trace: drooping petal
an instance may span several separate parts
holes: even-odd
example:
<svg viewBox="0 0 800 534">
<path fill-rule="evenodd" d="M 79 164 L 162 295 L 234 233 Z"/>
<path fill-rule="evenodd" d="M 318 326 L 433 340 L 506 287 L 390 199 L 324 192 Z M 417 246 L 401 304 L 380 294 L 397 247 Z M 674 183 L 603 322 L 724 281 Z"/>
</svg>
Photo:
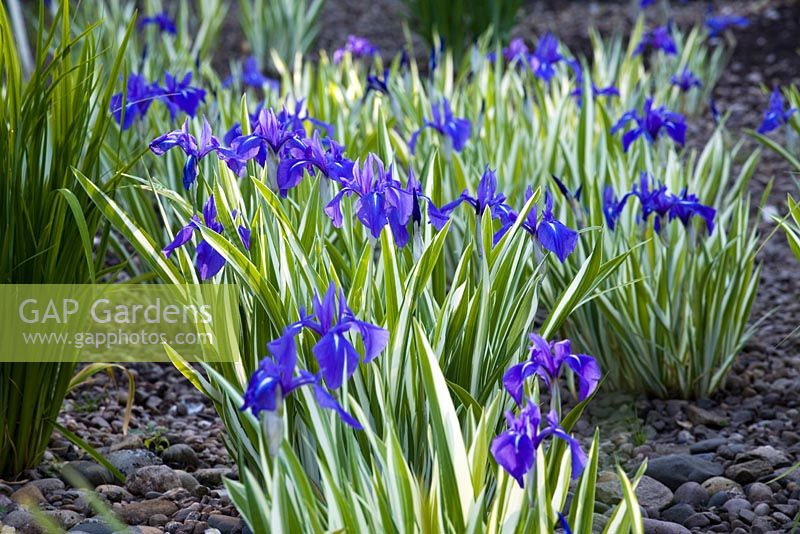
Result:
<svg viewBox="0 0 800 534">
<path fill-rule="evenodd" d="M 555 219 L 547 220 L 543 219 L 539 224 L 537 231 L 537 237 L 539 242 L 543 248 L 556 254 L 559 260 L 563 263 L 574 250 L 577 244 L 578 238 L 578 233 Z"/>
<path fill-rule="evenodd" d="M 202 241 L 197 247 L 196 254 L 196 263 L 200 276 L 200 280 L 206 280 L 216 275 L 224 266 L 226 262 L 223 256 L 217 251 L 206 241 Z"/>
<path fill-rule="evenodd" d="M 578 391 L 579 401 L 583 401 L 591 395 L 596 388 L 601 377 L 601 373 L 600 368 L 596 361 L 593 357 L 583 354 L 571 355 L 565 360 L 570 369 L 575 373 L 578 382 Z"/>
<path fill-rule="evenodd" d="M 314 385 L 314 391 L 315 397 L 319 405 L 324 408 L 333 410 L 342 420 L 344 422 L 355 429 L 362 430 L 363 426 L 351 415 L 347 412 L 344 409 L 340 404 L 325 388 L 318 384 Z"/>
<path fill-rule="evenodd" d="M 490 449 L 495 461 L 513 477 L 518 483 L 524 489 L 524 477 L 529 472 L 535 461 L 535 449 L 529 436 L 512 430 L 508 430 L 495 437 L 491 445 Z"/>
<path fill-rule="evenodd" d="M 183 227 L 175 236 L 172 242 L 163 248 L 162 251 L 168 259 L 174 250 L 186 244 L 192 237 L 193 233 L 196 228 L 194 225 L 190 224 Z"/>
</svg>

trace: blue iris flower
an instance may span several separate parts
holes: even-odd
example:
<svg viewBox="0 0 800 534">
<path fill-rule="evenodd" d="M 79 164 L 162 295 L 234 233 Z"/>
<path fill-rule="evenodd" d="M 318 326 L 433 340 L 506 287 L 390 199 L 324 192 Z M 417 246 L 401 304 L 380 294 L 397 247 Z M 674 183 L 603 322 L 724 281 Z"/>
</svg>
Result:
<svg viewBox="0 0 800 534">
<path fill-rule="evenodd" d="M 333 59 L 335 64 L 339 64 L 344 57 L 348 52 L 355 59 L 374 56 L 379 54 L 379 49 L 371 43 L 368 39 L 350 34 L 348 37 L 345 46 L 334 51 Z"/>
<path fill-rule="evenodd" d="M 334 129 L 332 125 L 310 116 L 307 109 L 304 106 L 304 99 L 300 99 L 295 102 L 294 111 L 290 111 L 285 105 L 282 110 L 277 116 L 278 122 L 284 125 L 284 127 L 293 131 L 304 131 L 306 122 L 310 123 L 316 128 L 324 130 L 328 137 L 333 137 L 334 133 Z"/>
<path fill-rule="evenodd" d="M 561 427 L 556 412 L 549 412 L 543 424 L 540 409 L 529 400 L 516 416 L 510 411 L 505 414 L 509 429 L 498 435 L 493 441 L 490 449 L 495 460 L 504 469 L 524 488 L 524 477 L 532 468 L 535 463 L 537 449 L 548 438 L 558 438 L 567 442 L 571 450 L 572 478 L 575 479 L 579 477 L 587 462 L 587 458 L 578 441 L 570 435 Z"/>
<path fill-rule="evenodd" d="M 768 107 L 764 115 L 763 120 L 757 131 L 761 134 L 768 133 L 778 128 L 783 124 L 787 124 L 794 113 L 798 111 L 797 108 L 791 108 L 787 110 L 785 104 L 783 97 L 779 88 L 774 88 L 771 94 Z"/>
<path fill-rule="evenodd" d="M 679 88 L 684 93 L 689 91 L 694 87 L 700 88 L 702 85 L 701 80 L 685 66 L 680 73 L 672 76 L 671 79 L 671 83 Z"/>
<path fill-rule="evenodd" d="M 181 148 L 188 158 L 184 166 L 183 185 L 187 190 L 196 181 L 197 173 L 197 163 L 209 153 L 218 149 L 220 145 L 218 139 L 212 135 L 210 126 L 207 120 L 203 117 L 203 128 L 199 140 L 189 132 L 189 118 L 187 117 L 181 129 L 167 133 L 155 139 L 150 143 L 149 147 L 152 152 L 159 156 L 176 147 Z"/>
<path fill-rule="evenodd" d="M 327 178 L 336 181 L 345 180 L 351 178 L 353 174 L 353 162 L 344 156 L 344 147 L 329 139 L 321 139 L 318 131 L 315 131 L 311 139 L 290 138 L 287 142 L 277 169 L 277 183 L 280 194 L 285 197 L 290 189 L 294 188 L 302 181 L 305 171 L 314 176 L 318 173 Z"/>
<path fill-rule="evenodd" d="M 300 387 L 310 384 L 314 389 L 314 395 L 321 407 L 334 410 L 344 422 L 354 428 L 361 429 L 361 424 L 344 409 L 329 391 L 337 389 L 353 375 L 360 362 L 368 363 L 380 354 L 388 343 L 389 335 L 387 330 L 357 319 L 347 305 L 343 291 L 339 292 L 337 301 L 336 288 L 332 283 L 321 300 L 316 292 L 313 299 L 314 313 L 307 315 L 301 308 L 299 321 L 287 326 L 280 337 L 270 343 L 268 348 L 272 356 L 261 361 L 257 370 L 252 377 L 244 396 L 243 410 L 250 409 L 255 416 L 262 411 L 276 411 L 281 406 L 283 399 Z M 297 370 L 297 351 L 295 339 L 305 328 L 314 332 L 321 337 L 312 350 L 320 369 L 317 375 L 304 370 Z M 364 344 L 365 352 L 363 360 L 346 335 L 350 330 L 360 335 Z"/>
<path fill-rule="evenodd" d="M 367 88 L 364 95 L 365 99 L 370 92 L 375 92 L 381 94 L 389 95 L 388 81 L 389 79 L 390 70 L 388 68 L 384 70 L 382 78 L 375 74 L 371 74 L 367 76 Z"/>
<path fill-rule="evenodd" d="M 152 16 L 144 17 L 139 20 L 137 24 L 138 29 L 141 30 L 149 25 L 157 25 L 160 32 L 175 35 L 177 34 L 177 29 L 173 20 L 169 17 L 168 13 L 165 11 Z"/>
<path fill-rule="evenodd" d="M 576 88 L 572 91 L 571 96 L 576 97 L 579 106 L 582 106 L 583 86 L 583 70 L 581 64 L 576 60 L 571 60 L 567 62 L 575 74 L 575 80 Z M 592 92 L 594 99 L 605 95 L 605 97 L 620 96 L 620 93 L 618 89 L 612 85 L 602 88 L 599 87 L 592 81 Z"/>
<path fill-rule="evenodd" d="M 671 221 L 678 218 L 687 228 L 693 217 L 701 217 L 705 222 L 708 234 L 714 233 L 716 211 L 713 207 L 702 204 L 697 196 L 689 193 L 685 188 L 677 195 L 670 193 L 665 185 L 659 182 L 651 184 L 652 179 L 648 173 L 642 172 L 640 178 L 639 183 L 634 185 L 631 191 L 617 201 L 612 189 L 608 186 L 604 193 L 604 212 L 608 226 L 613 230 L 617 219 L 629 198 L 634 197 L 638 198 L 641 209 L 640 220 L 645 222 L 649 220 L 650 216 L 654 215 L 654 228 L 656 232 L 660 232 L 662 223 L 665 219 Z"/>
<path fill-rule="evenodd" d="M 529 56 L 529 61 L 531 68 L 536 76 L 548 82 L 552 79 L 555 74 L 555 70 L 554 66 L 564 58 L 558 51 L 559 43 L 557 38 L 551 33 L 547 33 L 539 39 L 535 52 Z"/>
<path fill-rule="evenodd" d="M 594 392 L 602 375 L 599 366 L 593 357 L 583 354 L 572 354 L 570 340 L 548 342 L 538 334 L 530 334 L 531 345 L 530 356 L 527 361 L 510 367 L 503 376 L 503 384 L 506 390 L 520 407 L 522 403 L 524 384 L 529 377 L 536 375 L 543 379 L 548 388 L 552 388 L 555 381 L 557 381 L 564 367 L 571 369 L 578 381 L 578 398 L 581 402 Z"/>
<path fill-rule="evenodd" d="M 292 141 L 300 142 L 304 131 L 291 131 L 286 124 L 280 122 L 272 109 L 260 107 L 250 118 L 251 134 L 247 135 L 242 135 L 241 125 L 237 124 L 227 132 L 222 141 L 228 146 L 218 148 L 219 156 L 233 172 L 240 176 L 246 168 L 247 162 L 254 159 L 263 169 L 267 164 L 267 159 L 277 159 L 285 147 Z"/>
<path fill-rule="evenodd" d="M 749 25 L 749 21 L 746 17 L 729 15 L 723 15 L 717 16 L 713 15 L 713 9 L 709 7 L 705 20 L 705 24 L 709 31 L 709 37 L 716 37 L 720 35 L 728 29 L 734 27 L 745 28 Z"/>
<path fill-rule="evenodd" d="M 456 152 L 460 152 L 468 141 L 471 133 L 471 122 L 465 118 L 461 118 L 455 117 L 451 109 L 450 104 L 447 99 L 443 98 L 439 104 L 432 104 L 432 120 L 426 120 L 421 128 L 414 132 L 410 138 L 409 145 L 412 155 L 415 151 L 417 140 L 421 132 L 426 128 L 432 128 L 441 135 L 446 137 Z"/>
<path fill-rule="evenodd" d="M 639 55 L 649 49 L 662 51 L 667 55 L 676 55 L 678 51 L 677 46 L 672 36 L 668 27 L 662 26 L 645 33 L 634 51 L 633 55 Z"/>
<path fill-rule="evenodd" d="M 203 217 L 202 222 L 197 215 L 193 216 L 187 225 L 178 232 L 172 242 L 161 250 L 167 258 L 178 248 L 187 244 L 191 239 L 195 231 L 199 231 L 203 224 L 210 230 L 219 234 L 223 233 L 223 226 L 217 219 L 217 211 L 213 194 L 211 195 L 202 209 Z M 201 280 L 206 280 L 216 275 L 224 266 L 226 262 L 223 256 L 204 240 L 197 245 L 195 262 Z M 250 242 L 250 230 L 241 225 L 236 229 L 245 249 L 249 250 Z"/>
<path fill-rule="evenodd" d="M 143 75 L 130 74 L 126 83 L 126 92 L 123 103 L 123 92 L 112 95 L 110 102 L 110 110 L 115 120 L 121 127 L 123 131 L 129 129 L 137 118 L 143 117 L 147 112 L 152 102 L 163 94 L 163 90 L 159 87 L 157 83 L 149 83 Z"/>
<path fill-rule="evenodd" d="M 686 123 L 683 115 L 668 110 L 663 106 L 654 108 L 652 99 L 646 98 L 641 115 L 635 109 L 625 113 L 611 129 L 612 135 L 627 126 L 631 121 L 635 122 L 636 127 L 625 132 L 622 137 L 623 148 L 626 152 L 632 143 L 642 135 L 650 143 L 654 142 L 659 136 L 665 133 L 681 146 L 685 143 Z"/>
<path fill-rule="evenodd" d="M 510 63 L 528 63 L 529 50 L 523 39 L 519 38 L 514 38 L 509 44 L 509 46 L 503 49 L 503 54 L 506 60 Z"/>
<path fill-rule="evenodd" d="M 378 356 L 388 344 L 389 334 L 387 330 L 372 324 L 357 319 L 347 304 L 343 291 L 338 292 L 332 283 L 321 300 L 316 292 L 313 299 L 314 314 L 308 315 L 301 308 L 299 321 L 288 326 L 284 331 L 281 337 L 270 344 L 270 351 L 279 359 L 286 358 L 296 351 L 294 339 L 304 328 L 310 330 L 318 335 L 319 339 L 312 349 L 325 384 L 329 389 L 337 389 L 352 376 L 360 362 L 368 363 Z M 364 343 L 364 357 L 360 356 L 346 334 L 352 331 L 359 335 Z"/>
<path fill-rule="evenodd" d="M 191 85 L 192 75 L 191 71 L 186 74 L 182 80 L 179 80 L 167 71 L 165 75 L 165 85 L 163 89 L 162 99 L 166 104 L 173 120 L 178 110 L 182 111 L 193 118 L 200 104 L 205 99 L 206 93 L 204 89 Z"/>
<path fill-rule="evenodd" d="M 257 58 L 253 56 L 249 56 L 244 62 L 242 66 L 241 78 L 240 79 L 243 85 L 259 89 L 265 87 L 277 94 L 280 94 L 280 82 L 263 74 L 259 67 Z M 231 86 L 234 82 L 233 76 L 230 76 L 224 80 L 222 85 L 226 88 Z"/>
</svg>

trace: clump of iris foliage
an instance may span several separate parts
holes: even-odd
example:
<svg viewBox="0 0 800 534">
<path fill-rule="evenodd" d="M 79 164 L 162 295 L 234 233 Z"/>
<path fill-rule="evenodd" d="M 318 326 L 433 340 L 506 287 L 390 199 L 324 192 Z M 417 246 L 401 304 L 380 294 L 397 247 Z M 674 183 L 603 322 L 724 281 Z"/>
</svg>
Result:
<svg viewBox="0 0 800 534">
<path fill-rule="evenodd" d="M 5 8 L 0 8 L 0 184 L 0 220 L 0 284 L 68 284 L 100 282 L 125 265 L 109 268 L 104 264 L 106 252 L 118 247 L 108 225 L 78 183 L 72 169 L 77 169 L 112 195 L 124 174 L 137 159 L 136 154 L 120 154 L 114 147 L 121 141 L 112 116 L 107 112 L 115 88 L 106 82 L 121 74 L 122 58 L 97 45 L 92 28 L 75 31 L 68 3 L 64 2 L 53 17 L 52 24 L 45 25 L 43 7 L 39 12 L 40 24 L 34 41 L 33 66 L 30 73 L 23 72 L 20 52 Z M 74 363 L 5 363 L 0 365 L 0 477 L 12 477 L 40 463 L 66 393 L 105 366 L 91 365 L 76 375 Z M 122 23 L 120 38 L 123 48 L 133 28 Z M 65 435 L 72 437 L 66 429 L 60 428 Z"/>
<path fill-rule="evenodd" d="M 107 150 L 114 179 L 103 181 L 92 169 L 71 163 L 81 187 L 67 187 L 90 198 L 139 256 L 117 247 L 128 276 L 167 283 L 238 283 L 242 329 L 231 362 L 208 364 L 199 372 L 168 346 L 170 359 L 215 405 L 227 429 L 228 447 L 240 466 L 240 481 L 226 481 L 233 501 L 253 530 L 551 531 L 558 526 L 582 533 L 592 530 L 599 433 L 583 447 L 571 431 L 604 374 L 608 384 L 658 395 L 707 395 L 721 384 L 747 334 L 746 323 L 759 278 L 754 261 L 757 236 L 748 221 L 747 183 L 758 159 L 728 145 L 723 116 L 708 114 L 705 103 L 726 61 L 724 48 L 707 44 L 708 31 L 636 27 L 628 40 L 592 38 L 592 62 L 574 56 L 552 35 L 498 47 L 485 37 L 457 64 L 449 50 L 436 47 L 425 76 L 407 53 L 388 61 L 370 42 L 353 35 L 337 52 L 313 62 L 272 57 L 278 78 L 269 79 L 258 60 L 246 60 L 230 79 L 220 79 L 210 66 L 219 17 L 193 17 L 183 2 L 172 13 L 155 4 L 140 18 L 130 44 L 118 32 L 120 21 L 135 18 L 129 8 L 107 7 L 102 46 L 124 50 L 124 78 L 113 73 L 95 116 L 120 124 L 114 144 L 86 145 Z M 605 528 L 607 532 L 641 531 L 641 517 L 633 492 L 642 470 L 630 480 L 620 471 L 624 497 Z M 701 151 L 682 148 L 691 141 L 691 122 L 719 120 L 715 134 Z M 123 163 L 150 151 L 133 169 Z"/>
</svg>

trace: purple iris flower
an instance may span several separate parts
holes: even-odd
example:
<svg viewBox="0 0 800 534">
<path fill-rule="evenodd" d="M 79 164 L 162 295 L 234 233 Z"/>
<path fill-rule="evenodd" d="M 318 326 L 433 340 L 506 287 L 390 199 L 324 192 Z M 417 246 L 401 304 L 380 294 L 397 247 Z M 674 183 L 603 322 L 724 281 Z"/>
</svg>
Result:
<svg viewBox="0 0 800 534">
<path fill-rule="evenodd" d="M 379 54 L 379 49 L 372 44 L 368 39 L 350 34 L 344 47 L 335 50 L 333 57 L 335 64 L 339 64 L 344 57 L 346 53 L 350 53 L 355 59 L 369 57 Z"/>
<path fill-rule="evenodd" d="M 222 234 L 223 226 L 217 219 L 217 211 L 213 194 L 211 195 L 203 208 L 203 221 L 196 215 L 177 233 L 173 241 L 166 246 L 162 251 L 167 258 L 178 248 L 183 246 L 190 241 L 195 231 L 199 231 L 202 224 L 218 234 Z M 206 280 L 216 275 L 226 263 L 223 256 L 204 240 L 197 245 L 195 262 L 201 280 Z M 240 225 L 237 231 L 244 247 L 249 251 L 250 231 L 246 228 Z"/>
<path fill-rule="evenodd" d="M 679 87 L 682 92 L 688 92 L 694 87 L 701 88 L 702 84 L 699 78 L 686 67 L 678 74 L 671 77 L 671 83 L 676 86 Z"/>
<path fill-rule="evenodd" d="M 169 110 L 171 118 L 174 118 L 178 110 L 182 111 L 193 118 L 200 104 L 204 101 L 206 94 L 206 90 L 191 85 L 192 73 L 190 70 L 180 81 L 169 72 L 165 73 L 165 86 L 163 89 L 162 99 L 166 104 Z"/>
<path fill-rule="evenodd" d="M 309 139 L 290 138 L 287 142 L 277 169 L 277 183 L 280 194 L 285 197 L 289 190 L 297 186 L 302 180 L 306 171 L 312 176 L 318 172 L 328 179 L 339 181 L 350 179 L 353 174 L 354 163 L 344 156 L 344 147 L 329 139 L 320 140 L 319 131 L 315 131 L 313 137 Z"/>
<path fill-rule="evenodd" d="M 677 46 L 671 35 L 668 26 L 662 26 L 645 33 L 634 51 L 633 55 L 640 55 L 648 49 L 657 50 L 662 50 L 667 55 L 677 55 Z"/>
<path fill-rule="evenodd" d="M 418 137 L 425 128 L 431 128 L 447 138 L 451 142 L 454 149 L 458 152 L 462 150 L 469 138 L 471 133 L 471 122 L 465 118 L 459 118 L 454 116 L 447 98 L 443 98 L 439 104 L 432 104 L 432 120 L 426 120 L 421 128 L 414 132 L 410 139 L 409 144 L 412 154 L 414 153 Z"/>
<path fill-rule="evenodd" d="M 183 185 L 187 190 L 195 182 L 197 175 L 197 163 L 210 152 L 218 149 L 220 145 L 218 139 L 212 135 L 210 126 L 207 120 L 203 117 L 203 128 L 199 140 L 189 133 L 189 118 L 187 117 L 181 129 L 167 133 L 153 140 L 149 146 L 152 152 L 159 156 L 176 147 L 181 148 L 188 158 L 184 166 Z"/>
<path fill-rule="evenodd" d="M 762 123 L 757 130 L 761 135 L 775 130 L 783 124 L 787 124 L 794 113 L 798 111 L 797 108 L 791 108 L 787 110 L 784 101 L 783 96 L 779 88 L 774 88 L 770 96 L 769 105 L 764 115 Z"/>
<path fill-rule="evenodd" d="M 167 12 L 162 12 L 152 16 L 144 17 L 138 21 L 137 26 L 140 31 L 147 26 L 152 24 L 158 26 L 160 32 L 175 35 L 177 34 L 177 29 L 173 20 L 169 16 Z"/>
<path fill-rule="evenodd" d="M 516 62 L 527 62 L 529 50 L 523 39 L 519 38 L 514 38 L 509 44 L 509 46 L 503 49 L 503 54 L 506 60 L 511 63 Z"/>
<path fill-rule="evenodd" d="M 121 125 L 123 131 L 129 129 L 138 117 L 143 117 L 147 112 L 152 102 L 160 96 L 163 92 L 161 88 L 155 83 L 149 83 L 143 75 L 131 74 L 128 78 L 126 84 L 126 92 L 123 103 L 123 92 L 112 95 L 110 102 L 110 110 L 116 122 Z"/>
<path fill-rule="evenodd" d="M 529 56 L 530 65 L 535 75 L 548 82 L 552 79 L 555 74 L 554 65 L 564 58 L 558 51 L 559 43 L 557 38 L 551 33 L 547 33 L 539 39 L 535 52 Z"/>
<path fill-rule="evenodd" d="M 632 143 L 642 135 L 650 143 L 654 142 L 661 134 L 665 133 L 681 146 L 684 144 L 687 126 L 683 115 L 667 110 L 665 106 L 653 108 L 653 102 L 651 98 L 646 98 L 641 115 L 635 109 L 625 113 L 611 129 L 611 135 L 624 128 L 632 120 L 636 123 L 636 127 L 625 132 L 622 137 L 623 148 L 626 152 Z"/>
<path fill-rule="evenodd" d="M 429 219 L 435 224 L 436 209 L 428 197 L 422 194 L 421 185 L 411 172 L 405 189 L 399 181 L 393 178 L 391 165 L 386 171 L 380 159 L 373 154 L 369 154 L 362 166 L 355 164 L 351 178 L 338 180 L 343 186 L 325 208 L 325 212 L 331 219 L 335 227 L 340 228 L 343 222 L 341 203 L 342 197 L 355 195 L 358 199 L 355 206 L 357 218 L 370 232 L 373 238 L 378 239 L 384 227 L 389 224 L 397 247 L 403 247 L 409 242 L 408 223 L 412 221 L 419 224 L 421 220 L 421 212 L 419 206 L 420 198 L 428 201 Z"/>
<path fill-rule="evenodd" d="M 536 375 L 540 376 L 551 390 L 553 385 L 558 379 L 562 370 L 565 365 L 571 369 L 578 381 L 578 392 L 580 401 L 585 400 L 596 388 L 601 376 L 599 365 L 593 357 L 583 354 L 573 354 L 571 350 L 571 344 L 569 340 L 547 342 L 544 338 L 536 334 L 530 334 L 531 346 L 530 358 L 526 361 L 510 367 L 503 376 L 503 385 L 509 394 L 520 407 L 522 403 L 524 384 L 529 377 Z"/>
<path fill-rule="evenodd" d="M 299 321 L 288 326 L 280 338 L 270 343 L 270 351 L 279 360 L 289 359 L 296 350 L 294 339 L 304 328 L 314 332 L 321 337 L 312 349 L 326 386 L 331 389 L 337 389 L 352 376 L 362 359 L 346 335 L 349 331 L 353 331 L 361 336 L 365 351 L 362 363 L 368 363 L 380 354 L 388 343 L 389 337 L 388 331 L 375 325 L 357 319 L 347 305 L 344 292 L 340 291 L 337 298 L 336 288 L 332 283 L 321 300 L 316 292 L 313 301 L 314 313 L 307 316 L 301 308 Z"/>
<path fill-rule="evenodd" d="M 474 208 L 477 217 L 479 220 L 486 208 L 491 210 L 493 217 L 498 217 L 505 214 L 510 208 L 504 204 L 506 199 L 505 195 L 497 191 L 497 179 L 494 171 L 487 165 L 479 183 L 476 193 L 474 197 L 469 194 L 468 190 L 464 190 L 456 200 L 444 205 L 437 211 L 436 215 L 437 219 L 446 219 L 461 204 L 465 202 Z"/>
<path fill-rule="evenodd" d="M 719 109 L 718 109 L 716 101 L 712 97 L 709 100 L 709 110 L 713 120 L 714 120 L 715 124 L 719 124 L 721 120 L 722 115 Z"/>
<path fill-rule="evenodd" d="M 666 217 L 671 221 L 677 218 L 687 227 L 692 217 L 699 216 L 705 221 L 709 236 L 713 232 L 716 210 L 709 206 L 702 204 L 696 195 L 690 194 L 684 188 L 678 196 L 669 193 L 666 186 L 660 183 L 650 185 L 651 178 L 646 172 L 642 172 L 638 186 L 635 184 L 630 193 L 624 196 L 618 205 L 617 210 L 621 211 L 629 197 L 634 196 L 639 199 L 641 207 L 641 220 L 647 221 L 651 215 L 655 213 L 654 228 L 656 232 L 660 232 L 662 220 Z"/>
<path fill-rule="evenodd" d="M 655 4 L 656 0 L 640 0 L 640 9 L 644 9 L 651 6 Z"/>
<path fill-rule="evenodd" d="M 267 77 L 260 71 L 256 57 L 251 56 L 243 63 L 242 77 L 242 81 L 245 85 L 257 88 L 267 85 L 273 92 L 280 93 L 280 85 L 277 80 Z"/>
<path fill-rule="evenodd" d="M 540 444 L 550 437 L 558 438 L 567 442 L 571 448 L 572 479 L 578 478 L 586 465 L 587 458 L 578 441 L 567 433 L 560 425 L 557 414 L 553 412 L 548 414 L 545 421 L 546 425 L 541 428 L 542 420 L 540 410 L 536 405 L 529 401 L 516 417 L 511 411 L 505 413 L 508 424 L 508 430 L 498 435 L 493 441 L 490 449 L 497 463 L 502 467 L 524 488 L 524 477 L 532 468 L 535 463 L 536 452 Z"/>
<path fill-rule="evenodd" d="M 283 125 L 285 129 L 296 131 L 305 131 L 304 122 L 310 122 L 314 127 L 323 129 L 328 137 L 334 136 L 334 130 L 332 125 L 317 119 L 310 116 L 307 109 L 304 108 L 304 99 L 298 99 L 295 104 L 295 108 L 293 112 L 288 110 L 285 106 L 277 116 L 278 122 Z"/>
<path fill-rule="evenodd" d="M 611 186 L 605 186 L 603 193 L 603 212 L 608 228 L 613 231 L 615 227 L 624 206 L 624 203 L 619 200 Z"/>
<path fill-rule="evenodd" d="M 708 9 L 705 20 L 705 24 L 709 31 L 709 37 L 717 37 L 731 27 L 745 28 L 749 25 L 749 21 L 746 17 L 729 15 L 714 16 L 711 8 Z"/>
<path fill-rule="evenodd" d="M 371 74 L 367 76 L 367 88 L 364 95 L 365 98 L 372 91 L 376 92 L 376 93 L 388 95 L 389 93 L 388 83 L 390 70 L 388 68 L 384 70 L 382 78 L 375 74 Z"/>
<path fill-rule="evenodd" d="M 552 213 L 552 194 L 546 190 L 545 195 L 545 208 L 542 212 L 542 218 L 538 219 L 536 206 L 533 206 L 520 226 L 534 237 L 544 249 L 554 253 L 562 263 L 574 250 L 577 244 L 578 233 L 557 220 Z M 494 235 L 494 244 L 496 245 L 518 219 L 518 214 L 503 203 L 495 211 L 501 222 L 501 228 Z M 532 189 L 530 185 L 526 190 L 525 197 L 526 202 L 533 196 Z"/>
<path fill-rule="evenodd" d="M 262 168 L 266 166 L 267 159 L 271 157 L 278 157 L 285 146 L 291 141 L 300 142 L 303 131 L 289 131 L 284 123 L 279 122 L 273 110 L 260 107 L 250 118 L 251 134 L 243 137 L 241 127 L 238 123 L 227 132 L 222 141 L 228 146 L 218 149 L 219 158 L 224 161 L 232 171 L 241 176 L 245 169 L 248 161 L 255 159 Z"/>
<path fill-rule="evenodd" d="M 575 80 L 576 88 L 572 91 L 571 96 L 576 97 L 579 106 L 582 106 L 583 86 L 583 70 L 581 64 L 576 60 L 571 60 L 567 63 L 572 69 L 576 76 Z M 602 88 L 599 87 L 592 81 L 592 90 L 593 98 L 597 98 L 601 96 L 605 96 L 609 97 L 616 96 L 620 96 L 619 90 L 612 85 Z"/>
</svg>

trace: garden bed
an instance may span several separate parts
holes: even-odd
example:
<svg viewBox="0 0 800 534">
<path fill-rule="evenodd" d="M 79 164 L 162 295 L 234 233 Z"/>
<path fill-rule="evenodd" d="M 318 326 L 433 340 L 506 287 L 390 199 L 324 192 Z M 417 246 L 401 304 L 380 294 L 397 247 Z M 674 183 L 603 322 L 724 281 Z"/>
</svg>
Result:
<svg viewBox="0 0 800 534">
<path fill-rule="evenodd" d="M 636 493 L 646 514 L 645 532 L 754 532 L 789 531 L 800 509 L 800 471 L 772 481 L 800 459 L 800 337 L 793 335 L 800 324 L 800 264 L 795 261 L 783 235 L 777 233 L 759 253 L 764 274 L 751 317 L 760 326 L 736 362 L 724 388 L 706 400 L 648 400 L 602 390 L 575 429 L 578 435 L 588 439 L 596 425 L 602 429 L 598 509 L 601 515 L 623 496 L 613 468 L 617 461 L 630 473 L 647 458 L 650 466 Z M 236 477 L 235 465 L 223 446 L 223 427 L 210 401 L 191 386 L 171 365 L 135 364 L 136 392 L 131 430 L 126 437 L 121 432 L 127 386 L 100 376 L 70 396 L 58 421 L 110 457 L 115 466 L 130 476 L 126 489 L 116 485 L 110 474 L 57 434 L 53 438 L 43 465 L 16 480 L 0 483 L 0 507 L 15 508 L 14 502 L 30 495 L 72 532 L 111 532 L 110 528 L 91 518 L 94 513 L 78 491 L 66 488 L 56 477 L 65 463 L 82 473 L 111 504 L 111 510 L 131 524 L 142 525 L 141 532 L 204 532 L 211 527 L 223 532 L 240 532 L 244 526 L 222 486 L 221 476 Z M 796 37 L 800 32 L 800 4 L 788 0 L 771 2 L 725 2 L 726 9 L 749 16 L 751 26 L 736 32 L 737 48 L 714 93 L 719 109 L 731 114 L 728 125 L 734 135 L 760 124 L 764 99 L 758 85 L 788 85 L 800 82 L 800 62 Z M 551 28 L 573 50 L 587 49 L 587 9 L 602 31 L 627 31 L 633 24 L 627 13 L 630 3 L 591 4 L 531 1 L 529 12 L 513 34 L 529 38 Z M 400 27 L 386 27 L 387 13 L 398 13 L 399 3 L 387 0 L 369 2 L 369 9 L 358 9 L 362 2 L 329 0 L 324 10 L 320 46 L 332 49 L 352 33 L 363 34 L 389 53 L 402 38 Z M 769 180 L 775 178 L 763 212 L 781 214 L 787 194 L 798 190 L 786 162 L 766 150 L 750 185 L 753 198 L 760 198 Z M 687 145 L 702 147 L 714 129 L 710 117 L 706 126 L 695 120 L 687 135 Z M 35 531 L 29 513 L 17 509 L 2 520 L 24 532 Z M 677 22 L 698 21 L 706 8 L 701 2 L 677 9 Z M 775 223 L 762 215 L 762 235 L 769 235 Z M 226 46 L 238 54 L 242 46 L 233 39 Z"/>
</svg>

